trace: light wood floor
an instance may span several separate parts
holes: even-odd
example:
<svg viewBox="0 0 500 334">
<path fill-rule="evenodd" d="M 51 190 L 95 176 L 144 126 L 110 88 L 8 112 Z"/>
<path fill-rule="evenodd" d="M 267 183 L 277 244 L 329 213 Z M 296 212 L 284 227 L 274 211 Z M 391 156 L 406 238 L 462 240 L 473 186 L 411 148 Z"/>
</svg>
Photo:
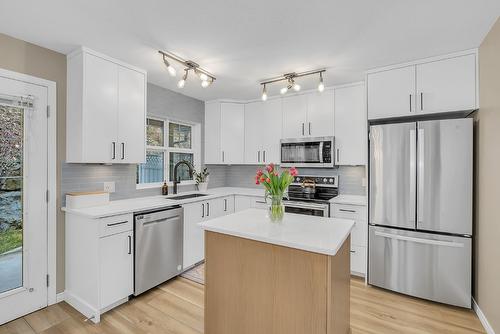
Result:
<svg viewBox="0 0 500 334">
<path fill-rule="evenodd" d="M 63 302 L 33 313 L 0 327 L 0 334 L 30 334 L 37 333 L 50 334 L 54 333 L 75 334 L 97 333 L 110 334 L 127 334 L 131 333 L 146 334 L 198 334 L 203 332 L 203 286 L 183 278 L 176 278 L 103 315 L 101 323 L 97 325 L 84 321 L 83 316 Z M 466 333 L 485 333 L 476 315 L 471 311 L 419 300 L 372 287 L 366 287 L 363 280 L 352 278 L 351 283 L 351 325 L 353 334 L 376 333 L 388 334 L 393 333 L 451 333 L 455 334 Z"/>
</svg>

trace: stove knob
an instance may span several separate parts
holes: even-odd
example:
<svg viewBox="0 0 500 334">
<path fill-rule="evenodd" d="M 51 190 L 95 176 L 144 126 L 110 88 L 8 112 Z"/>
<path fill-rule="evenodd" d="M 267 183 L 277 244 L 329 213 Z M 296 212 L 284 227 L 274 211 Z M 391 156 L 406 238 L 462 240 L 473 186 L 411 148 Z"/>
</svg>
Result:
<svg viewBox="0 0 500 334">
<path fill-rule="evenodd" d="M 296 181 L 299 182 L 300 181 L 300 177 L 296 177 Z"/>
<path fill-rule="evenodd" d="M 327 183 L 328 179 L 327 181 L 327 178 L 323 178 L 323 183 Z"/>
<path fill-rule="evenodd" d="M 333 183 L 334 181 L 333 177 L 332 179 L 331 177 L 329 180 L 330 183 Z"/>
</svg>

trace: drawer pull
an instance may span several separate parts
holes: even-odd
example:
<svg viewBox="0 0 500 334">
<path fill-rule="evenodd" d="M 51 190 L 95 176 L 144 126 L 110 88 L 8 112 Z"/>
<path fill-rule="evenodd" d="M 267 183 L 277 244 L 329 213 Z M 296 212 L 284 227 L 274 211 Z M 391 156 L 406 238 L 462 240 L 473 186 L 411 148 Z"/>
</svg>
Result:
<svg viewBox="0 0 500 334">
<path fill-rule="evenodd" d="M 255 201 L 255 203 L 263 204 L 267 204 L 266 203 L 265 201 Z"/>
<path fill-rule="evenodd" d="M 351 250 L 350 253 L 356 253 L 356 251 L 355 250 Z"/>
<path fill-rule="evenodd" d="M 123 222 L 109 223 L 106 225 L 109 227 L 111 227 L 124 224 L 128 223 L 128 221 L 121 221 Z"/>
<path fill-rule="evenodd" d="M 339 209 L 339 211 L 344 212 L 356 213 L 356 210 L 344 209 Z"/>
</svg>

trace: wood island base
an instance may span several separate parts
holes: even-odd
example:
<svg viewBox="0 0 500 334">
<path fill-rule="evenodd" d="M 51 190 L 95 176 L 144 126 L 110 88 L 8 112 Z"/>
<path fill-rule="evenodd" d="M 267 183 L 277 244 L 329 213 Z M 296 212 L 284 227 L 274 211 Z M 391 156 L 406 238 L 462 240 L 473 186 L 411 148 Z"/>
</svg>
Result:
<svg viewBox="0 0 500 334">
<path fill-rule="evenodd" d="M 350 332 L 350 236 L 343 244 L 335 256 L 331 256 L 247 239 L 205 230 L 205 334 L 345 334 Z"/>
</svg>

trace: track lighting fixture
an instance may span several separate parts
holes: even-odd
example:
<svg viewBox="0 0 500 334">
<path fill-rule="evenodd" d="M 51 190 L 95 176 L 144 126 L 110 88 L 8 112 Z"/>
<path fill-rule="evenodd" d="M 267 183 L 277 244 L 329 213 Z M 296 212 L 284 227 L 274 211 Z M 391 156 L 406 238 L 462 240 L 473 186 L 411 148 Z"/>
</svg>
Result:
<svg viewBox="0 0 500 334">
<path fill-rule="evenodd" d="M 163 51 L 159 51 L 160 54 L 162 54 L 164 62 L 170 75 L 175 76 L 177 71 L 172 66 L 168 60 L 169 59 L 173 60 L 185 66 L 184 71 L 183 77 L 179 80 L 177 84 L 178 88 L 182 88 L 185 86 L 188 74 L 192 70 L 200 78 L 202 87 L 205 88 L 211 85 L 216 79 L 214 75 L 207 71 L 203 69 L 196 63 L 192 61 L 183 59 L 178 56 L 168 52 Z"/>
<path fill-rule="evenodd" d="M 316 70 L 298 73 L 293 72 L 285 74 L 279 77 L 268 79 L 260 83 L 263 87 L 262 100 L 265 101 L 267 100 L 267 94 L 266 85 L 271 84 L 277 82 L 286 81 L 288 84 L 280 89 L 280 94 L 284 95 L 292 88 L 296 93 L 302 89 L 301 85 L 296 82 L 296 79 L 302 77 L 312 75 L 319 74 L 320 78 L 320 82 L 318 86 L 318 90 L 323 93 L 324 89 L 323 78 L 322 74 L 327 70 L 323 69 L 319 69 L 321 70 Z"/>
</svg>

